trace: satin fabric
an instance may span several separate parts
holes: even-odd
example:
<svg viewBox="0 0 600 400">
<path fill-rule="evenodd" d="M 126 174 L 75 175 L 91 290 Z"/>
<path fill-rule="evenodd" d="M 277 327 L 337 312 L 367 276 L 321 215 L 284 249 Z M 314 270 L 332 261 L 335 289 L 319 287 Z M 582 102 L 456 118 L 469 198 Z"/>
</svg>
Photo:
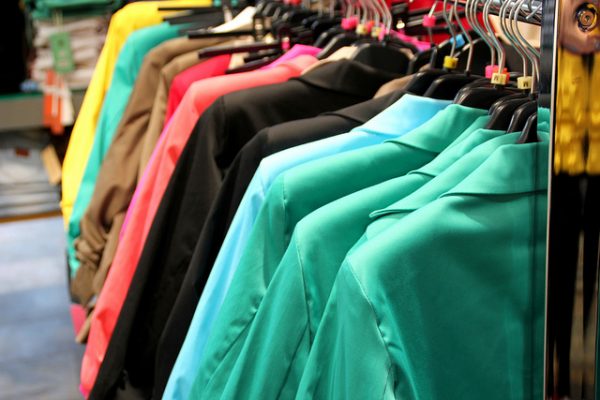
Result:
<svg viewBox="0 0 600 400">
<path fill-rule="evenodd" d="M 233 369 L 222 394 L 221 398 L 252 398 L 260 394 L 267 398 L 280 396 L 284 398 L 294 397 L 338 270 L 346 254 L 365 230 L 370 221 L 369 215 L 371 211 L 381 208 L 384 204 L 402 208 L 407 213 L 428 204 L 460 182 L 483 163 L 498 148 L 506 144 L 514 144 L 518 135 L 507 135 L 502 131 L 493 131 L 475 128 L 485 125 L 489 119 L 486 115 L 480 118 L 435 159 L 423 167 L 404 176 L 396 178 L 352 194 L 327 205 L 308 215 L 296 225 L 291 241 L 260 306 L 241 354 Z M 268 376 L 255 374 L 267 366 L 271 368 Z M 378 221 L 395 223 L 398 219 L 381 217 Z"/>
<path fill-rule="evenodd" d="M 147 125 L 150 118 L 150 108 L 155 106 L 156 101 L 153 91 L 156 87 L 161 70 L 156 69 L 164 63 L 149 57 L 149 70 L 139 77 L 136 83 L 132 97 L 98 174 L 88 206 L 79 224 L 80 232 L 75 241 L 76 258 L 81 261 L 81 265 L 71 283 L 71 291 L 84 306 L 94 294 L 98 296 L 113 259 L 124 217 L 137 183 L 142 146 L 147 141 Z M 198 74 L 198 80 L 223 75 L 228 66 L 230 56 L 222 56 L 200 63 L 195 50 L 193 61 L 203 67 L 202 75 Z M 80 190 L 78 203 L 83 195 Z M 75 216 L 74 212 L 71 225 Z"/>
<path fill-rule="evenodd" d="M 300 166 L 278 177 L 271 187 L 264 204 L 260 211 L 232 282 L 207 342 L 205 352 L 191 394 L 200 397 L 223 386 L 227 378 L 226 373 L 235 362 L 243 344 L 252 320 L 275 270 L 287 247 L 295 224 L 307 214 L 328 203 L 356 191 L 406 173 L 424 164 L 440 152 L 471 124 L 476 118 L 485 114 L 484 110 L 472 109 L 456 105 L 450 105 L 425 124 L 400 138 L 376 146 L 315 161 L 305 168 Z M 309 186 L 318 182 L 316 187 Z"/>
<path fill-rule="evenodd" d="M 254 223 L 271 185 L 280 174 L 296 166 L 310 161 L 380 143 L 388 139 L 403 135 L 427 121 L 439 111 L 448 106 L 451 102 L 423 98 L 407 94 L 380 114 L 364 124 L 347 133 L 288 149 L 263 159 L 247 189 L 233 220 L 197 306 L 192 322 L 170 379 L 173 385 L 188 387 L 190 373 L 197 370 L 204 353 L 204 349 L 214 323 L 238 266 L 241 256 L 247 244 Z"/>
<path fill-rule="evenodd" d="M 146 54 L 159 44 L 176 36 L 178 32 L 177 28 L 166 23 L 141 29 L 131 34 L 121 50 L 115 66 L 112 80 L 100 113 L 93 141 L 79 188 L 69 221 L 67 233 L 67 242 L 68 262 L 72 278 L 79 268 L 80 261 L 76 258 L 74 241 L 80 235 L 80 222 L 92 196 L 97 177 L 104 158 L 112 142 L 113 137 L 124 113 L 129 101 L 131 93 Z"/>
<path fill-rule="evenodd" d="M 89 392 L 93 386 L 124 300 L 154 216 L 179 156 L 199 115 L 219 96 L 232 91 L 284 81 L 300 74 L 302 70 L 316 61 L 314 57 L 304 56 L 283 64 L 277 68 L 267 71 L 257 71 L 229 76 L 216 77 L 198 82 L 192 86 L 186 95 L 178 111 L 165 129 L 164 138 L 157 146 L 151 162 L 146 170 L 141 183 L 135 191 L 139 194 L 134 197 L 127 213 L 129 217 L 122 228 L 121 241 L 123 245 L 118 247 L 111 270 L 96 304 L 85 354 L 82 361 L 81 382 L 83 389 Z"/>
<path fill-rule="evenodd" d="M 302 377 L 296 399 L 336 398 L 357 399 L 369 398 L 374 392 L 382 399 L 417 398 L 506 399 L 529 399 L 542 397 L 543 383 L 544 303 L 548 156 L 548 135 L 540 132 L 543 142 L 524 144 L 506 144 L 498 148 L 472 173 L 436 200 L 411 213 L 413 207 L 391 208 L 386 215 L 397 214 L 397 223 L 373 236 L 347 256 L 338 273 Z M 519 134 L 511 134 L 516 141 Z"/>
</svg>

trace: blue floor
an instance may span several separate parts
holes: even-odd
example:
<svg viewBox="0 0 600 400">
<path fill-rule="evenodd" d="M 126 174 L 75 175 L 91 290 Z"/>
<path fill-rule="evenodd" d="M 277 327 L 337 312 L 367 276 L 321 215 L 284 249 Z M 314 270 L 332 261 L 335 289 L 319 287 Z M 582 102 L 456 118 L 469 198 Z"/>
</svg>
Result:
<svg viewBox="0 0 600 400">
<path fill-rule="evenodd" d="M 69 301 L 67 291 L 62 221 L 61 217 L 54 217 L 20 222 L 0 223 L 0 400 L 25 399 L 69 400 L 82 398 L 78 391 L 80 361 L 83 353 L 83 347 L 74 342 L 74 335 L 69 312 Z"/>
</svg>

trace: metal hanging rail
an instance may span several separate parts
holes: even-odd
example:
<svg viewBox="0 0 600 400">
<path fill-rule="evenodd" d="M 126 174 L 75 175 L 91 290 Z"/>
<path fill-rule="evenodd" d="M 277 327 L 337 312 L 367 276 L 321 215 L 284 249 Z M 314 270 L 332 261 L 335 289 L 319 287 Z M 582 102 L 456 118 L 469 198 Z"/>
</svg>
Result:
<svg viewBox="0 0 600 400">
<path fill-rule="evenodd" d="M 542 1 L 538 0 L 531 0 L 524 3 L 521 9 L 519 16 L 519 20 L 523 22 L 530 23 L 538 26 L 542 24 Z M 492 4 L 490 8 L 490 13 L 494 15 L 498 15 L 500 8 L 506 1 L 500 0 L 492 0 Z M 482 11 L 485 3 L 488 2 L 484 0 L 479 2 L 478 6 L 478 10 Z M 465 5 L 468 2 L 465 0 L 459 0 L 459 4 Z M 516 2 L 514 1 L 510 0 L 512 4 Z"/>
</svg>

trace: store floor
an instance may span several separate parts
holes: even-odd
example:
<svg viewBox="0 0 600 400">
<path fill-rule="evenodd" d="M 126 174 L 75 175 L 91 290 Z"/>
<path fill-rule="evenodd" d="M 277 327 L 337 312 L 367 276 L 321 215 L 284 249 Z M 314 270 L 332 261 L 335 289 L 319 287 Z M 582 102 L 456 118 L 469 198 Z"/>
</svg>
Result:
<svg viewBox="0 0 600 400">
<path fill-rule="evenodd" d="M 48 218 L 18 222 L 0 223 L 0 400 L 19 399 L 69 400 L 83 398 L 78 390 L 79 365 L 84 348 L 74 342 L 74 335 L 69 312 L 69 303 L 65 273 L 64 238 L 61 217 Z"/>
</svg>

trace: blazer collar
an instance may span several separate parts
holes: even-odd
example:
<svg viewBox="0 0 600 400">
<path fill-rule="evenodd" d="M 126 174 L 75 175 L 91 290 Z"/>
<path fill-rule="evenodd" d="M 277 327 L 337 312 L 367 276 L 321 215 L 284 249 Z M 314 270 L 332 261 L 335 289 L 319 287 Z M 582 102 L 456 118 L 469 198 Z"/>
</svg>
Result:
<svg viewBox="0 0 600 400">
<path fill-rule="evenodd" d="M 478 118 L 453 142 L 437 157 L 429 163 L 414 171 L 409 172 L 409 174 L 416 174 L 427 175 L 433 177 L 437 176 L 447 169 L 449 162 L 447 157 L 452 157 L 453 161 L 449 161 L 452 163 L 462 157 L 467 155 L 471 150 L 475 150 L 480 145 L 503 134 L 501 131 L 496 131 L 484 129 L 489 120 L 489 116 L 486 115 Z"/>
<path fill-rule="evenodd" d="M 515 143 L 521 133 L 516 133 L 501 135 L 476 147 L 471 154 L 456 162 L 458 168 L 461 162 L 474 162 L 482 157 L 486 157 L 484 161 L 460 182 L 438 197 L 439 189 L 432 186 L 426 186 L 386 208 L 372 212 L 369 216 L 374 219 L 391 214 L 412 212 L 427 205 L 437 198 L 459 195 L 508 195 L 534 192 L 547 189 L 548 157 L 548 134 L 543 132 L 539 134 L 543 141 L 529 144 L 519 144 Z M 451 184 L 456 181 L 456 177 L 440 175 L 440 185 L 445 187 L 444 182 Z M 482 130 L 478 133 L 492 132 L 488 130 Z"/>
<path fill-rule="evenodd" d="M 543 141 L 534 143 L 516 144 L 499 148 L 478 170 L 441 197 L 461 195 L 507 195 L 531 193 L 547 189 L 548 173 L 549 135 L 543 132 L 537 133 Z"/>
<path fill-rule="evenodd" d="M 454 104 L 451 104 L 428 121 L 419 127 L 399 138 L 389 140 L 388 142 L 394 143 L 419 149 L 430 152 L 440 153 L 471 125 L 478 118 L 487 114 L 487 110 L 476 109 Z"/>
</svg>

